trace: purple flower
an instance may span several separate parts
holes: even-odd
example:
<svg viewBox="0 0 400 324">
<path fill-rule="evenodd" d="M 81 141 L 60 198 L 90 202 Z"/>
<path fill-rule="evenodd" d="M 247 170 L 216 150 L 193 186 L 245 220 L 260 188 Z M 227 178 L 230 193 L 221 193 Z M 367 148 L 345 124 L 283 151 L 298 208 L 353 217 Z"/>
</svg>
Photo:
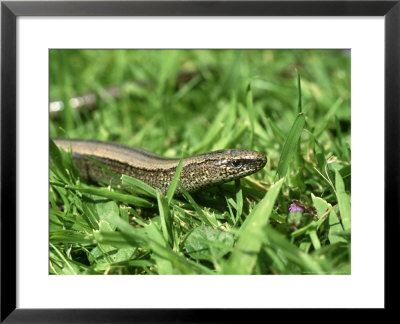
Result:
<svg viewBox="0 0 400 324">
<path fill-rule="evenodd" d="M 290 205 L 289 212 L 294 212 L 298 211 L 300 212 L 304 212 L 304 209 L 303 208 L 299 206 L 294 203 L 293 203 Z"/>
</svg>

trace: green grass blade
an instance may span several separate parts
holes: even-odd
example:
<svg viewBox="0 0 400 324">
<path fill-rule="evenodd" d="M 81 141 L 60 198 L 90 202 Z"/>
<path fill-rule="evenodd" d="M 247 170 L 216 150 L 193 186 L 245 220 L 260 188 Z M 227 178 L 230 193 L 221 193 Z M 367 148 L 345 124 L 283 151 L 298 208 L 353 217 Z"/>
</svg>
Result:
<svg viewBox="0 0 400 324">
<path fill-rule="evenodd" d="M 159 225 L 154 222 L 145 225 L 146 236 L 153 241 L 163 247 L 169 249 L 172 247 L 165 238 L 163 232 L 162 234 L 163 229 L 160 230 Z M 152 253 L 151 257 L 156 261 L 158 274 L 170 274 L 174 273 L 172 264 L 170 259 L 157 255 L 159 254 Z"/>
<path fill-rule="evenodd" d="M 247 87 L 246 96 L 246 102 L 250 124 L 250 149 L 254 148 L 253 147 L 254 141 L 254 130 L 255 118 L 255 114 L 253 102 L 253 95 L 251 87 L 251 82 L 250 82 Z"/>
<path fill-rule="evenodd" d="M 56 173 L 59 178 L 66 183 L 70 183 L 69 177 L 64 164 L 64 160 L 62 154 L 62 153 L 58 147 L 53 141 L 50 137 L 49 142 L 49 152 L 50 158 L 53 163 L 54 168 L 53 169 L 51 164 L 50 167 Z"/>
<path fill-rule="evenodd" d="M 120 232 L 114 231 L 116 232 L 100 231 L 94 231 L 93 234 L 94 237 L 97 242 L 104 245 L 109 245 L 118 248 L 125 248 L 132 247 L 133 244 L 131 242 L 127 242 L 127 240 L 122 236 Z"/>
<path fill-rule="evenodd" d="M 224 128 L 225 122 L 231 112 L 230 106 L 226 105 L 219 111 L 217 115 L 213 120 L 210 126 L 200 142 L 190 149 L 192 153 L 196 153 L 205 149 L 213 145 L 219 137 L 221 133 Z"/>
<path fill-rule="evenodd" d="M 301 267 L 303 271 L 313 274 L 325 274 L 324 268 L 311 256 L 305 253 L 297 247 L 289 242 L 284 236 L 276 230 L 270 227 L 267 227 L 267 237 L 269 242 L 269 246 L 274 247 L 279 249 L 280 253 L 284 255 L 287 259 Z"/>
<path fill-rule="evenodd" d="M 342 221 L 343 227 L 345 231 L 350 231 L 351 227 L 351 209 L 350 198 L 345 191 L 345 188 L 344 183 L 339 171 L 335 170 L 335 181 L 336 193 L 339 206 L 340 214 Z"/>
<path fill-rule="evenodd" d="M 134 228 L 120 218 L 113 219 L 113 224 L 117 226 L 119 230 L 123 233 L 125 238 L 129 240 L 133 240 L 145 242 L 148 247 L 158 256 L 170 261 L 176 268 L 180 273 L 185 274 L 192 274 L 211 273 L 201 266 L 187 260 L 183 257 L 175 253 L 170 249 L 163 246 L 146 236 L 135 231 Z"/>
<path fill-rule="evenodd" d="M 299 72 L 297 70 L 297 76 L 298 92 L 298 112 L 299 114 L 302 113 L 302 99 L 301 82 L 301 76 Z"/>
<path fill-rule="evenodd" d="M 116 183 L 120 183 L 120 177 L 119 177 L 106 166 L 102 163 L 96 159 L 92 157 L 87 155 L 86 158 L 93 162 L 95 164 L 104 171 L 104 173 L 110 176 Z M 108 180 L 105 176 L 104 181 L 108 182 Z"/>
<path fill-rule="evenodd" d="M 341 235 L 344 233 L 343 228 L 332 206 L 323 199 L 318 197 L 315 197 L 312 193 L 313 204 L 317 211 L 318 218 L 326 217 L 328 212 L 328 221 L 329 227 L 328 238 L 331 244 L 342 242 L 347 242 Z"/>
<path fill-rule="evenodd" d="M 179 183 L 181 192 L 186 199 L 193 207 L 196 211 L 198 215 L 202 220 L 204 223 L 215 228 L 218 226 L 218 223 L 215 218 L 213 219 L 209 219 L 200 207 L 194 200 L 192 197 L 183 186 Z"/>
<path fill-rule="evenodd" d="M 64 230 L 62 231 L 52 232 L 50 235 L 50 241 L 53 242 L 65 243 L 78 244 L 89 244 L 89 245 L 94 243 L 92 237 L 86 234 L 71 230 Z"/>
<path fill-rule="evenodd" d="M 173 180 L 172 180 L 166 196 L 167 197 L 168 205 L 168 206 L 170 205 L 175 192 L 177 186 L 179 181 L 182 168 L 182 165 L 183 161 L 181 158 L 177 167 L 174 175 Z"/>
<path fill-rule="evenodd" d="M 258 254 L 262 244 L 262 239 L 265 226 L 268 224 L 270 215 L 284 180 L 283 178 L 273 185 L 265 196 L 251 212 L 241 227 L 237 242 L 233 251 L 230 257 L 224 266 L 224 274 L 251 274 L 255 266 Z"/>
<path fill-rule="evenodd" d="M 314 142 L 314 153 L 316 157 L 318 168 L 319 166 L 319 170 L 324 170 L 327 162 L 325 157 L 326 155 L 324 147 L 321 144 L 311 132 L 306 129 L 305 130 L 310 137 L 313 138 Z"/>
<path fill-rule="evenodd" d="M 242 214 L 243 208 L 243 195 L 240 183 L 240 179 L 236 179 L 238 180 L 235 180 L 236 200 L 236 216 L 235 223 L 237 223 L 239 221 Z"/>
<path fill-rule="evenodd" d="M 173 236 L 172 227 L 172 221 L 168 206 L 169 206 L 169 204 L 167 200 L 162 194 L 160 191 L 157 191 L 157 198 L 159 213 L 161 220 L 162 232 L 166 242 L 168 242 L 172 247 L 172 234 Z"/>
<path fill-rule="evenodd" d="M 330 121 L 337 113 L 339 109 L 344 101 L 344 99 L 340 97 L 336 101 L 331 107 L 327 113 L 324 116 L 320 122 L 319 122 L 314 131 L 314 136 L 318 139 L 325 130 L 326 130 L 327 126 Z"/>
<path fill-rule="evenodd" d="M 303 109 L 302 102 L 301 80 L 300 72 L 296 71 L 297 73 L 298 93 L 298 114 L 301 114 Z M 301 149 L 301 145 L 300 141 L 298 141 L 297 146 L 297 150 L 296 159 L 297 165 L 296 165 L 299 169 L 302 168 L 303 168 L 302 163 L 302 158 L 301 153 L 302 155 Z M 304 179 L 302 179 L 302 172 L 298 173 L 298 177 L 300 178 L 300 182 L 303 183 L 304 181 Z"/>
<path fill-rule="evenodd" d="M 72 274 L 74 275 L 79 274 L 79 271 L 76 266 L 71 260 L 67 259 L 64 255 L 56 246 L 51 243 L 50 242 L 50 247 L 58 257 L 59 258 L 63 261 L 66 267 L 62 274 Z"/>
<path fill-rule="evenodd" d="M 299 142 L 305 122 L 304 114 L 300 113 L 297 117 L 293 124 L 288 136 L 283 147 L 278 165 L 277 172 L 280 178 L 284 177 L 287 173 L 291 160 L 296 150 L 297 143 Z"/>
<path fill-rule="evenodd" d="M 294 231 L 289 235 L 294 238 L 302 235 L 312 229 L 316 226 L 316 223 L 313 221 L 311 221 L 311 222 L 304 226 Z"/>
<path fill-rule="evenodd" d="M 92 188 L 94 187 L 86 188 L 73 186 L 69 186 L 66 188 L 74 191 L 87 193 L 92 194 L 106 198 L 119 201 L 127 204 L 131 204 L 135 206 L 142 207 L 153 207 L 154 204 L 143 198 L 111 191 L 107 189 L 103 188 Z"/>
<path fill-rule="evenodd" d="M 316 231 L 315 228 L 314 228 L 309 231 L 308 230 L 308 234 L 313 245 L 314 249 L 316 249 L 316 250 L 321 248 L 321 244 Z"/>
<path fill-rule="evenodd" d="M 138 191 L 142 194 L 144 194 L 147 196 L 153 197 L 155 198 L 157 194 L 157 191 L 149 185 L 140 180 L 126 175 L 122 175 L 121 179 L 122 183 L 123 186 L 128 188 L 129 189 L 133 189 L 133 191 Z"/>
</svg>

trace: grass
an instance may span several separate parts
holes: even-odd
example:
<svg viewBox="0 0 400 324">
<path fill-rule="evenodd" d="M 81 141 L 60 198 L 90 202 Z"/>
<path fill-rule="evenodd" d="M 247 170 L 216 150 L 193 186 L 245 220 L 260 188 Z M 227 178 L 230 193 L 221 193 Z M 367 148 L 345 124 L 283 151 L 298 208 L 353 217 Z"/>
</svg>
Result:
<svg viewBox="0 0 400 324">
<path fill-rule="evenodd" d="M 351 228 L 350 198 L 351 182 L 350 117 L 350 57 L 340 50 L 50 50 L 50 100 L 63 100 L 64 110 L 50 115 L 50 136 L 112 141 L 142 148 L 164 156 L 181 157 L 223 148 L 248 148 L 263 152 L 269 159 L 263 170 L 249 177 L 193 194 L 185 192 L 179 197 L 172 195 L 179 186 L 178 171 L 169 191 L 164 195 L 138 180 L 124 175 L 117 184 L 92 184 L 81 178 L 69 154 L 60 150 L 50 141 L 50 189 L 49 274 L 351 274 Z M 95 108 L 74 109 L 69 102 L 70 97 L 94 91 L 98 99 Z M 120 86 L 120 95 L 117 99 L 107 94 L 106 88 Z M 292 203 L 301 205 L 305 212 L 288 212 Z"/>
</svg>

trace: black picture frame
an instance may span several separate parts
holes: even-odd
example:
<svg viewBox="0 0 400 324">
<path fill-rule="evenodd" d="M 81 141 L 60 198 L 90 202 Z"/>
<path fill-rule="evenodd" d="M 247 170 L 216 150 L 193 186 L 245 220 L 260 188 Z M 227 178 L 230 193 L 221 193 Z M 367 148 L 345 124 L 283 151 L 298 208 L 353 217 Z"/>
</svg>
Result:
<svg viewBox="0 0 400 324">
<path fill-rule="evenodd" d="M 16 20 L 18 16 L 384 16 L 385 20 L 385 184 L 385 203 L 383 207 L 385 212 L 385 308 L 388 309 L 395 304 L 389 297 L 395 294 L 395 284 L 398 280 L 394 269 L 388 265 L 389 257 L 398 255 L 397 244 L 388 244 L 388 240 L 399 235 L 399 220 L 396 205 L 399 198 L 399 182 L 400 176 L 398 171 L 400 150 L 399 132 L 400 126 L 400 0 L 390 1 L 295 1 L 290 1 L 110 1 L 2 1 L 1 6 L 1 297 L 1 322 L 10 323 L 59 323 L 116 322 L 120 323 L 131 322 L 218 322 L 235 321 L 238 310 L 214 310 L 212 315 L 201 310 L 173 309 L 31 309 L 16 309 L 16 276 L 16 162 L 16 39 L 17 35 Z"/>
</svg>

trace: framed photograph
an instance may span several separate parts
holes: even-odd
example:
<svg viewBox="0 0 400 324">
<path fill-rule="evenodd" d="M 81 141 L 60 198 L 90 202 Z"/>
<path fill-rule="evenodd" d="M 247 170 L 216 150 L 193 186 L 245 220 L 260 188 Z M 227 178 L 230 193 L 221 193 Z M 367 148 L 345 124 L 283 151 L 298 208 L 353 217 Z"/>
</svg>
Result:
<svg viewBox="0 0 400 324">
<path fill-rule="evenodd" d="M 38 321 L 85 323 L 89 321 L 115 322 L 232 321 L 237 309 L 308 308 L 390 308 L 387 282 L 394 278 L 387 256 L 396 252 L 389 240 L 398 234 L 398 219 L 392 203 L 398 200 L 400 1 L 149 1 L 37 2 L 3 1 L 1 7 L 1 88 L 1 320 L 9 323 Z M 203 310 L 214 310 L 212 319 Z"/>
</svg>

